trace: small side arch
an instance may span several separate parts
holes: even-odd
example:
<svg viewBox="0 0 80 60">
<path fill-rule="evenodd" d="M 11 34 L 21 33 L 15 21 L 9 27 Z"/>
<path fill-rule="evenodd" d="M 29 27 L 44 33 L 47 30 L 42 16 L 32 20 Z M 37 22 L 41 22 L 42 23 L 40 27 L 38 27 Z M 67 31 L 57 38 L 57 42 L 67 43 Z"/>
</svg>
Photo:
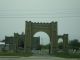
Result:
<svg viewBox="0 0 80 60">
<path fill-rule="evenodd" d="M 68 34 L 63 34 L 65 35 L 59 35 L 57 40 L 57 44 L 58 44 L 58 40 L 61 39 L 63 40 L 63 50 L 67 50 L 68 48 Z"/>
</svg>

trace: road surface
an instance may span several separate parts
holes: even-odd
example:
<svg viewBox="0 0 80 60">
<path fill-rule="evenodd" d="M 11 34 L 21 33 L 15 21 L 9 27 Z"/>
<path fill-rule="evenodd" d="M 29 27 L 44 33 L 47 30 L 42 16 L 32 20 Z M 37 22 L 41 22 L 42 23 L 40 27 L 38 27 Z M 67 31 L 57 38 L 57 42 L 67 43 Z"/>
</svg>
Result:
<svg viewBox="0 0 80 60">
<path fill-rule="evenodd" d="M 64 58 L 55 57 L 49 56 L 32 56 L 30 57 L 0 57 L 0 60 L 80 60 L 80 59 L 76 59 L 78 58 L 74 59 Z"/>
</svg>

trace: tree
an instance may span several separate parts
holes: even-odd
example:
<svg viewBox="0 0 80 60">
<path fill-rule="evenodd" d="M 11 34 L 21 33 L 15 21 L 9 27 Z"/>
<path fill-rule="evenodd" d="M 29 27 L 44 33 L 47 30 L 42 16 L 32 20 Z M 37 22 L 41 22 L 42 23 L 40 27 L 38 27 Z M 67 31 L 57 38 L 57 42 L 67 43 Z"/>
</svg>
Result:
<svg viewBox="0 0 80 60">
<path fill-rule="evenodd" d="M 69 45 L 71 49 L 72 48 L 73 50 L 76 49 L 76 52 L 80 47 L 80 43 L 78 39 L 73 39 L 75 40 L 70 41 Z"/>
<path fill-rule="evenodd" d="M 59 49 L 63 49 L 63 42 L 59 42 L 61 43 L 58 43 L 58 47 Z"/>
<path fill-rule="evenodd" d="M 50 44 L 46 44 L 48 45 L 41 45 L 41 48 L 44 49 L 49 49 L 50 48 Z"/>
</svg>

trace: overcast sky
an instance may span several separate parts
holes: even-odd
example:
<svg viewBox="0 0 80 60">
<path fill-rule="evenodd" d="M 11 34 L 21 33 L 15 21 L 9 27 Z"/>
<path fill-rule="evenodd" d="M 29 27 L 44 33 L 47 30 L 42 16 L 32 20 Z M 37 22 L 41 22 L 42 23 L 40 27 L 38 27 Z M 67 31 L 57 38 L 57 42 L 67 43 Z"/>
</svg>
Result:
<svg viewBox="0 0 80 60">
<path fill-rule="evenodd" d="M 57 21 L 58 23 L 58 34 L 61 35 L 65 33 L 68 33 L 69 35 L 69 39 L 79 39 L 80 41 L 80 0 L 0 0 L 0 40 L 4 39 L 6 34 L 6 36 L 9 36 L 13 35 L 14 32 L 18 32 L 19 33 L 24 32 L 25 28 L 25 21 L 30 20 L 34 22 L 46 22 Z"/>
</svg>

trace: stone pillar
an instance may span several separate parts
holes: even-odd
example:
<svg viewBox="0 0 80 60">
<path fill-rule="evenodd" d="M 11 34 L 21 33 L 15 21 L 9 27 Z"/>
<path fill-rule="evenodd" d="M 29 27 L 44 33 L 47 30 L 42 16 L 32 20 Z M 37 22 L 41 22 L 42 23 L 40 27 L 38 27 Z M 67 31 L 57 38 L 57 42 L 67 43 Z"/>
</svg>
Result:
<svg viewBox="0 0 80 60">
<path fill-rule="evenodd" d="M 18 44 L 19 38 L 18 33 L 14 33 L 14 37 L 15 43 L 15 51 L 18 52 Z"/>
<path fill-rule="evenodd" d="M 32 36 L 31 31 L 31 24 L 32 22 L 31 21 L 27 22 L 26 20 L 25 25 L 25 35 L 24 48 L 24 52 L 29 53 L 31 53 L 31 40 Z"/>
<path fill-rule="evenodd" d="M 57 45 L 56 47 L 57 43 L 57 22 L 52 22 L 51 25 L 51 53 L 52 55 L 55 51 L 56 52 Z"/>
<path fill-rule="evenodd" d="M 64 34 L 63 37 L 63 45 L 64 51 L 67 51 L 68 49 L 68 34 Z"/>
</svg>

